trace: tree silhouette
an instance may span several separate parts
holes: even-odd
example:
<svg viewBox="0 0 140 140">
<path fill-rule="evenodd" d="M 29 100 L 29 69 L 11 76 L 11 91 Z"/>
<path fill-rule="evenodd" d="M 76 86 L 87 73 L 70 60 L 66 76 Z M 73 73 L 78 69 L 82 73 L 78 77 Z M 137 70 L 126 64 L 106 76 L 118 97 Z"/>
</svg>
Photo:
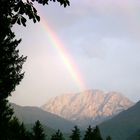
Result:
<svg viewBox="0 0 140 140">
<path fill-rule="evenodd" d="M 89 126 L 86 131 L 85 134 L 84 138 L 82 139 L 85 140 L 93 140 L 93 128 L 92 130 L 91 126 Z"/>
<path fill-rule="evenodd" d="M 38 119 L 35 123 L 35 124 L 32 129 L 33 133 L 32 136 L 32 140 L 45 140 L 45 134 L 42 126 L 39 120 Z"/>
<path fill-rule="evenodd" d="M 17 47 L 21 41 L 22 40 L 16 40 L 15 37 L 14 33 L 12 32 L 12 28 L 15 23 L 17 23 L 20 25 L 26 26 L 27 17 L 28 18 L 34 22 L 34 23 L 41 20 L 34 6 L 34 2 L 36 2 L 43 5 L 47 5 L 51 0 L 1 0 L 0 7 L 0 28 L 1 26 L 0 33 L 0 99 L 7 98 L 11 93 L 11 92 L 15 90 L 16 85 L 18 85 L 22 79 L 24 75 L 25 74 L 20 71 L 22 70 L 22 66 L 26 59 L 26 57 L 20 56 Z M 53 0 L 53 2 L 58 2 L 65 7 L 70 4 L 68 0 Z"/>
<path fill-rule="evenodd" d="M 0 140 L 7 140 L 8 138 L 9 127 L 9 123 L 13 114 L 13 111 L 8 103 L 8 101 L 6 100 L 0 100 Z"/>
<path fill-rule="evenodd" d="M 15 36 L 13 32 L 12 31 L 9 35 L 5 36 L 4 40 L 1 40 L 0 45 L 0 100 L 7 98 L 11 93 L 11 92 L 15 90 L 16 85 L 18 85 L 22 79 L 24 75 L 24 73 L 22 71 L 22 66 L 26 59 L 27 58 L 19 55 L 19 49 L 18 51 L 17 47 L 21 40 L 18 40 L 14 39 Z"/>
<path fill-rule="evenodd" d="M 9 123 L 9 130 L 7 134 L 8 136 L 8 140 L 30 140 L 30 135 L 28 134 L 30 134 L 26 129 L 23 123 L 22 123 L 15 117 L 13 117 Z"/>
<path fill-rule="evenodd" d="M 20 25 L 26 26 L 27 16 L 30 20 L 31 18 L 35 24 L 36 21 L 39 21 L 40 19 L 39 14 L 38 16 L 37 11 L 35 7 L 34 6 L 34 2 L 35 2 L 39 3 L 37 4 L 48 5 L 50 1 L 61 3 L 59 4 L 62 5 L 65 7 L 71 4 L 69 2 L 68 0 L 1 0 L 0 9 L 1 12 L 0 15 L 1 18 L 0 19 L 3 19 L 3 16 L 8 18 L 11 19 L 11 23 L 13 24 L 18 23 Z M 2 14 L 2 18 L 1 16 Z"/>
<path fill-rule="evenodd" d="M 17 85 L 19 85 L 24 76 L 24 72 L 22 72 L 22 68 L 23 64 L 26 60 L 24 56 L 19 54 L 19 49 L 18 51 L 17 47 L 21 41 L 21 39 L 16 39 L 15 36 L 14 32 L 12 30 L 13 25 L 17 23 L 20 25 L 26 26 L 27 18 L 29 18 L 29 20 L 33 20 L 34 23 L 41 20 L 34 6 L 34 2 L 37 2 L 38 4 L 47 5 L 50 1 L 57 2 L 64 6 L 65 7 L 69 5 L 69 1 L 67 0 L 1 0 L 0 3 L 0 140 L 9 140 L 8 136 L 11 136 L 10 140 L 13 140 L 17 138 L 20 139 L 21 140 L 21 137 L 19 138 L 19 133 L 22 129 L 21 133 L 23 134 L 25 130 L 23 123 L 22 125 L 17 121 L 19 120 L 14 118 L 11 122 L 13 111 L 8 103 L 6 99 L 15 89 Z M 15 136 L 14 134 L 14 130 L 18 130 L 19 131 L 15 131 Z M 42 140 L 43 138 L 43 132 L 42 134 Z"/>
<path fill-rule="evenodd" d="M 11 92 L 15 90 L 16 85 L 18 85 L 22 79 L 24 75 L 25 74 L 21 72 L 23 63 L 25 62 L 26 57 L 21 56 L 19 55 L 19 51 L 17 48 L 17 47 L 21 41 L 22 40 L 19 40 L 15 39 L 15 34 L 11 31 L 12 25 L 13 8 L 12 6 L 15 1 L 16 0 L 1 0 L 0 9 L 0 28 L 1 26 L 0 33 L 0 100 L 6 99 L 11 93 Z"/>
<path fill-rule="evenodd" d="M 20 133 L 20 124 L 19 120 L 15 117 L 10 121 L 9 126 L 9 139 L 16 140 L 20 139 L 21 138 Z"/>
<path fill-rule="evenodd" d="M 93 139 L 96 140 L 103 140 L 98 126 L 97 125 L 93 131 Z"/>
<path fill-rule="evenodd" d="M 80 140 L 80 130 L 76 125 L 72 131 L 72 135 L 71 133 L 70 138 L 72 140 Z"/>
<path fill-rule="evenodd" d="M 20 126 L 20 130 L 19 128 L 20 132 L 20 140 L 30 140 L 31 136 L 31 133 L 28 131 L 26 129 L 24 125 L 24 124 L 23 122 Z"/>
<path fill-rule="evenodd" d="M 64 140 L 63 134 L 62 134 L 60 130 L 58 130 L 53 136 L 52 134 L 51 140 Z"/>
</svg>

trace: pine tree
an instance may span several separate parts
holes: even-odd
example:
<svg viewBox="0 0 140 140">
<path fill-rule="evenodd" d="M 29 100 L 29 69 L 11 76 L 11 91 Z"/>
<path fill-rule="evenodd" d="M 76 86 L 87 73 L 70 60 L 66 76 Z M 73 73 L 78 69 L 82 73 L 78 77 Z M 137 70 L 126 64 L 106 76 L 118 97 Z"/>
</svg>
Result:
<svg viewBox="0 0 140 140">
<path fill-rule="evenodd" d="M 17 40 L 13 38 L 15 37 L 14 33 L 9 34 L 11 35 L 6 36 L 6 38 L 2 41 L 0 43 L 0 99 L 4 99 L 8 97 L 11 93 L 11 92 L 15 90 L 16 85 L 18 85 L 22 79 L 24 75 L 24 73 L 22 71 L 22 66 L 26 59 L 27 58 L 19 55 L 19 49 L 18 51 L 17 47 L 21 40 Z"/>
<path fill-rule="evenodd" d="M 91 126 L 89 126 L 86 131 L 85 134 L 85 135 L 83 140 L 93 140 L 93 128 L 92 130 Z"/>
<path fill-rule="evenodd" d="M 19 121 L 16 117 L 12 117 L 14 118 L 10 121 L 9 126 L 9 139 L 13 140 L 17 140 L 20 139 L 20 125 L 21 125 Z"/>
<path fill-rule="evenodd" d="M 0 100 L 0 140 L 7 140 L 8 139 L 9 127 L 9 123 L 13 114 L 13 111 L 10 105 L 7 100 Z"/>
<path fill-rule="evenodd" d="M 28 131 L 26 129 L 23 123 L 22 123 L 15 117 L 13 117 L 9 123 L 9 127 L 8 138 L 10 140 L 30 140 L 30 136 Z"/>
<path fill-rule="evenodd" d="M 64 140 L 63 134 L 62 134 L 60 130 L 58 130 L 53 136 L 52 134 L 51 140 Z"/>
<path fill-rule="evenodd" d="M 72 140 L 80 140 L 80 130 L 76 125 L 72 131 L 72 135 L 71 133 L 70 138 Z"/>
<path fill-rule="evenodd" d="M 20 140 L 18 139 L 23 140 L 29 140 L 29 133 L 25 128 L 24 124 L 19 121 L 16 117 L 13 117 L 13 110 L 7 100 L 0 100 L 0 140 Z"/>
<path fill-rule="evenodd" d="M 35 124 L 32 129 L 33 133 L 32 138 L 32 140 L 45 140 L 45 134 L 42 126 L 39 120 L 35 122 Z"/>
<path fill-rule="evenodd" d="M 24 125 L 24 124 L 23 122 L 20 126 L 19 130 L 20 140 L 30 140 L 31 135 L 29 131 L 27 131 Z"/>
<path fill-rule="evenodd" d="M 103 140 L 98 126 L 97 125 L 93 131 L 93 139 L 96 140 Z"/>
</svg>

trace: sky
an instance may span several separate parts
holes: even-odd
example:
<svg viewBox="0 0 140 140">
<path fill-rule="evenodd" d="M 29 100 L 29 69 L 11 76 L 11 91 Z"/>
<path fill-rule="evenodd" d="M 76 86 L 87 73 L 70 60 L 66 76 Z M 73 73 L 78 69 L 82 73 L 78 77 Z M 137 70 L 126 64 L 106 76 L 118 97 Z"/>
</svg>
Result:
<svg viewBox="0 0 140 140">
<path fill-rule="evenodd" d="M 28 57 L 23 69 L 25 72 L 25 77 L 15 91 L 10 98 L 10 101 L 21 105 L 36 106 L 40 106 L 47 102 L 49 99 L 62 94 L 73 93 L 78 93 L 90 89 L 99 89 L 106 92 L 111 91 L 116 91 L 121 93 L 136 103 L 140 98 L 140 1 L 138 0 L 88 0 L 70 0 L 70 7 L 64 8 L 57 3 L 50 2 L 49 6 L 43 6 L 35 5 L 41 18 L 41 22 L 36 24 L 29 21 L 26 28 L 16 25 L 13 30 L 14 30 L 18 38 L 22 38 L 22 43 L 19 45 L 20 53 Z"/>
</svg>

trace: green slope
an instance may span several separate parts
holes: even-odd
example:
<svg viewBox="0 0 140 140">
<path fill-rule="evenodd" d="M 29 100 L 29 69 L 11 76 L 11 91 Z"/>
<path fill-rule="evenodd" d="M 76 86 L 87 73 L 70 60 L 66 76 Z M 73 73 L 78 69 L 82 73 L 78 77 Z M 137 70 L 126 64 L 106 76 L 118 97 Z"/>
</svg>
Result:
<svg viewBox="0 0 140 140">
<path fill-rule="evenodd" d="M 140 130 L 137 131 L 126 140 L 140 140 Z"/>
<path fill-rule="evenodd" d="M 105 137 L 109 135 L 114 139 L 112 140 L 125 140 L 135 133 L 137 131 L 140 129 L 140 102 L 139 102 L 132 107 L 127 110 L 122 112 L 113 118 L 99 125 L 100 128 L 103 136 Z"/>
<path fill-rule="evenodd" d="M 26 124 L 34 124 L 36 120 L 40 120 L 40 122 L 41 122 L 43 126 L 48 126 L 46 127 L 52 128 L 56 130 L 59 129 L 64 132 L 70 132 L 73 127 L 74 125 L 76 125 L 71 122 L 58 116 L 48 112 L 44 111 L 41 109 L 37 107 L 24 107 L 14 104 L 12 104 L 12 106 L 14 109 L 15 114 L 19 119 L 19 120 L 24 122 Z"/>
</svg>

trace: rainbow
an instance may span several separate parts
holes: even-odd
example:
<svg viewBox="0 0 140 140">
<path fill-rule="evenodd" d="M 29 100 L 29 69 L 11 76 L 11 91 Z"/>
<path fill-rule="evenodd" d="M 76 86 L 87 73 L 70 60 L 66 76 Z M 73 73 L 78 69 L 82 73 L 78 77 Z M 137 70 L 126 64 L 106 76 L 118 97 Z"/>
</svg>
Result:
<svg viewBox="0 0 140 140">
<path fill-rule="evenodd" d="M 85 90 L 86 88 L 84 81 L 79 69 L 78 68 L 76 64 L 69 53 L 66 49 L 63 44 L 60 40 L 57 35 L 52 29 L 47 22 L 45 18 L 41 17 L 41 21 L 40 22 L 41 24 L 44 28 L 45 29 L 48 36 L 48 38 L 49 42 L 53 45 L 51 46 L 54 47 L 57 51 L 59 55 L 61 58 L 61 59 L 66 67 L 72 78 L 78 87 L 79 90 L 82 91 L 80 90 Z"/>
</svg>

